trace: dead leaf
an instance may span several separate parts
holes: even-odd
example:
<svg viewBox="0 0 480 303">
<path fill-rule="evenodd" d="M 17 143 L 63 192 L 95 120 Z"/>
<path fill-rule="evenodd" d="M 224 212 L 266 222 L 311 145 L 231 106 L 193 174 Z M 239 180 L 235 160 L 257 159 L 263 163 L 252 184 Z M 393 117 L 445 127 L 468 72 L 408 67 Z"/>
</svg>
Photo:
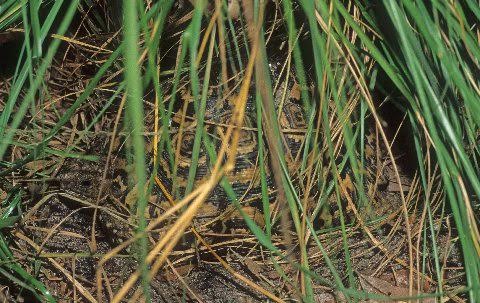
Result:
<svg viewBox="0 0 480 303">
<path fill-rule="evenodd" d="M 168 281 L 178 281 L 178 278 L 177 273 L 179 275 L 183 277 L 187 275 L 194 267 L 192 264 L 188 264 L 186 265 L 175 267 L 177 274 L 171 271 L 169 270 L 165 271 L 164 278 Z"/>
<path fill-rule="evenodd" d="M 262 213 L 257 209 L 259 208 L 248 206 L 246 206 L 241 209 L 257 224 L 257 225 L 263 228 L 265 226 L 264 217 Z M 243 219 L 243 218 L 240 213 L 236 210 L 231 214 L 232 215 L 228 218 L 233 219 Z"/>
<path fill-rule="evenodd" d="M 190 90 L 182 90 L 181 92 L 181 96 L 182 100 L 186 101 L 184 102 L 189 102 L 193 101 L 193 96 L 191 94 Z"/>
<path fill-rule="evenodd" d="M 348 196 L 350 196 L 351 193 L 354 192 L 355 188 L 350 176 L 350 174 L 346 174 L 345 178 L 341 178 L 340 182 L 341 188 L 341 194 L 344 199 Z"/>
<path fill-rule="evenodd" d="M 394 285 L 388 281 L 383 279 L 372 276 L 361 274 L 359 272 L 360 283 L 364 291 L 369 293 L 383 295 L 390 297 L 409 297 L 409 289 L 406 287 L 401 287 Z M 435 303 L 435 298 L 424 298 L 423 301 L 425 303 Z M 398 300 L 393 302 L 406 302 L 404 301 Z M 418 291 L 414 289 L 414 295 Z M 373 300 L 368 301 L 371 302 L 378 302 Z"/>
<path fill-rule="evenodd" d="M 129 209 L 133 209 L 133 207 L 137 201 L 138 199 L 138 184 L 135 184 L 135 185 L 127 194 L 125 198 L 125 202 Z"/>
<path fill-rule="evenodd" d="M 375 156 L 375 152 L 371 145 L 365 145 L 365 157 L 368 159 L 373 158 Z"/>
<path fill-rule="evenodd" d="M 295 82 L 293 85 L 293 86 L 290 93 L 290 97 L 296 100 L 300 100 L 301 94 L 300 86 Z"/>
<path fill-rule="evenodd" d="M 243 261 L 245 262 L 245 264 L 250 272 L 256 276 L 258 277 L 264 271 L 261 265 L 257 263 L 248 257 L 245 257 Z"/>
<path fill-rule="evenodd" d="M 239 6 L 238 0 L 232 0 L 228 5 L 228 11 L 230 16 L 233 20 L 237 20 L 239 16 L 240 12 L 240 4 Z"/>
<path fill-rule="evenodd" d="M 0 200 L 4 200 L 6 199 L 8 194 L 7 193 L 7 192 L 0 188 Z"/>
<path fill-rule="evenodd" d="M 43 168 L 50 166 L 52 163 L 52 161 L 42 160 L 36 160 L 31 162 L 30 162 L 25 165 L 27 169 L 33 172 L 35 172 Z"/>
<path fill-rule="evenodd" d="M 400 186 L 397 182 L 393 181 L 390 181 L 388 185 L 387 190 L 390 192 L 398 192 L 402 191 L 405 192 L 409 192 L 410 190 L 410 186 L 408 185 L 402 184 L 401 188 Z"/>
<path fill-rule="evenodd" d="M 138 182 L 127 194 L 125 198 L 125 203 L 129 208 L 130 209 L 134 209 L 134 207 L 136 204 L 139 198 L 139 195 Z M 145 194 L 148 188 L 148 182 L 147 182 L 144 187 Z"/>
<path fill-rule="evenodd" d="M 335 298 L 331 293 L 330 293 L 325 292 L 325 293 L 316 294 L 314 297 L 315 303 L 336 303 Z"/>
</svg>

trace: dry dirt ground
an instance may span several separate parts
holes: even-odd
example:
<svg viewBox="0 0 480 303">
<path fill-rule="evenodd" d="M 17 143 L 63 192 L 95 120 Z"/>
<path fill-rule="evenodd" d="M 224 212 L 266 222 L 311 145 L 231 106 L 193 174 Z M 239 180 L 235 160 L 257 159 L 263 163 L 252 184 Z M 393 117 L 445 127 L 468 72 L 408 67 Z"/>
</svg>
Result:
<svg viewBox="0 0 480 303">
<path fill-rule="evenodd" d="M 108 302 L 138 266 L 135 244 L 119 251 L 109 260 L 101 262 L 109 252 L 130 237 L 134 227 L 129 219 L 129 203 L 135 199 L 135 188 L 128 179 L 129 165 L 125 151 L 128 146 L 128 135 L 123 127 L 122 95 L 114 97 L 110 106 L 106 105 L 114 94 L 120 78 L 115 72 L 122 68 L 120 60 L 116 67 L 103 77 L 94 92 L 48 144 L 49 149 L 77 155 L 88 155 L 89 159 L 72 159 L 61 153 L 46 153 L 17 172 L 8 175 L 0 189 L 3 200 L 11 187 L 18 186 L 24 191 L 21 202 L 22 218 L 17 224 L 3 233 L 9 235 L 10 246 L 17 261 L 29 272 L 45 284 L 60 302 L 93 302 L 99 296 Z M 397 154 L 403 188 L 395 180 L 392 166 L 379 139 L 374 126 L 369 135 L 368 157 L 373 160 L 365 167 L 373 177 L 365 186 L 368 197 L 372 199 L 376 220 L 370 222 L 360 210 L 356 215 L 348 198 L 344 195 L 341 206 L 346 215 L 348 240 L 344 244 L 339 218 L 334 216 L 330 227 L 323 222 L 314 222 L 326 256 L 310 238 L 308 246 L 309 263 L 314 276 L 315 302 L 346 302 L 345 296 L 332 285 L 334 278 L 326 260 L 327 255 L 344 284 L 348 282 L 347 262 L 351 263 L 353 273 L 358 279 L 357 289 L 376 294 L 401 297 L 409 294 L 409 277 L 413 282 L 413 292 L 433 293 L 437 286 L 432 256 L 422 256 L 426 210 L 419 195 L 418 180 L 413 172 L 402 168 L 402 154 Z M 298 296 L 300 269 L 287 261 L 300 259 L 296 245 L 288 250 L 278 223 L 273 230 L 272 240 L 287 258 L 281 258 L 268 252 L 234 212 L 228 214 L 207 203 L 168 259 L 166 265 L 151 281 L 151 295 L 154 302 L 200 301 L 205 302 L 264 302 L 268 299 L 260 292 L 260 288 L 280 298 L 295 301 Z M 116 41 L 114 33 L 102 34 L 88 33 L 83 29 L 75 36 L 76 42 L 64 43 L 45 79 L 45 90 L 25 119 L 15 139 L 26 144 L 37 142 L 50 130 L 72 105 L 110 53 Z M 456 294 L 464 282 L 461 255 L 451 219 L 442 215 L 442 201 L 438 197 L 431 206 L 435 224 L 446 300 L 465 303 L 465 297 Z M 157 183 L 148 202 L 156 208 L 151 219 L 170 208 L 168 194 L 173 184 L 164 184 L 164 190 Z M 148 90 L 145 99 L 146 145 L 151 147 L 155 105 Z M 28 302 L 33 299 L 24 291 L 5 280 L 0 291 L 4 299 Z M 149 235 L 150 245 L 154 245 L 177 217 L 173 215 L 167 222 Z M 9 150 L 9 161 L 19 160 L 29 152 L 20 145 Z M 11 79 L 7 75 L 0 83 L 0 100 L 7 98 Z M 245 208 L 257 223 L 261 223 L 261 208 L 255 205 Z M 401 187 L 406 198 L 409 220 L 407 227 L 400 197 Z M 176 49 L 166 52 L 166 70 L 173 67 Z M 344 188 L 353 188 L 349 173 L 340 178 Z M 413 259 L 409 258 L 407 228 L 410 231 Z M 179 102 L 187 102 L 188 90 L 184 89 Z M 128 293 L 131 297 L 139 286 L 138 282 Z M 164 90 L 168 92 L 170 78 L 166 77 Z M 99 294 L 97 282 L 100 278 L 103 291 Z M 349 256 L 345 255 L 344 245 L 348 247 Z M 0 111 L 5 103 L 0 101 Z"/>
</svg>

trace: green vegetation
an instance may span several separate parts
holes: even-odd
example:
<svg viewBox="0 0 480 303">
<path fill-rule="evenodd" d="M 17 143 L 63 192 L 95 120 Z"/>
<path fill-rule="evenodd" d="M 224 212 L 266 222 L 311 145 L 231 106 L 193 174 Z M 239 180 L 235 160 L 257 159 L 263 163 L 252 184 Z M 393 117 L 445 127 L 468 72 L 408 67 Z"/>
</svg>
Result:
<svg viewBox="0 0 480 303">
<path fill-rule="evenodd" d="M 203 1 L 116 1 L 111 9 L 104 1 L 82 1 L 0 0 L 0 51 L 5 52 L 13 39 L 21 42 L 9 74 L 1 71 L 0 88 L 0 285 L 8 285 L 13 296 L 30 296 L 40 301 L 56 302 L 71 292 L 52 291 L 44 270 L 55 268 L 61 279 L 66 277 L 75 299 L 93 302 L 109 299 L 117 303 L 126 297 L 155 301 L 151 281 L 178 257 L 186 237 L 195 238 L 195 249 L 203 252 L 262 298 L 316 302 L 320 285 L 348 303 L 366 299 L 424 298 L 426 303 L 434 297 L 471 302 L 480 302 L 480 235 L 479 231 L 480 195 L 480 86 L 479 3 L 472 0 L 458 1 L 338 1 L 301 0 L 263 1 Z M 44 249 L 44 242 L 28 235 L 29 220 L 51 194 L 53 181 L 67 159 L 76 159 L 99 163 L 100 156 L 86 151 L 85 144 L 96 133 L 107 133 L 108 164 L 113 163 L 115 142 L 121 140 L 128 168 L 128 198 L 134 201 L 124 207 L 130 216 L 125 219 L 136 232 L 130 240 L 107 252 L 100 251 L 94 225 L 88 237 L 89 251 L 74 251 L 96 265 L 97 284 L 88 286 Z M 224 191 L 229 209 L 238 211 L 248 229 L 250 258 L 268 263 L 277 276 L 255 281 L 228 264 L 218 248 L 192 222 L 218 190 Z M 260 219 L 246 210 L 247 203 L 232 180 L 245 128 L 255 133 Z M 367 243 L 363 250 L 386 255 L 373 277 L 389 268 L 405 272 L 404 292 L 379 292 L 365 288 L 360 267 L 358 243 Z M 294 91 L 306 123 L 295 168 L 284 142 L 281 105 Z M 101 266 L 122 254 L 133 255 L 139 265 L 117 289 L 106 282 L 109 272 Z M 232 115 L 219 132 L 212 133 L 212 97 L 230 103 Z M 180 143 L 174 140 L 173 132 L 194 134 L 186 173 L 179 162 Z M 94 223 L 102 209 L 103 196 L 110 194 L 105 185 L 101 185 L 97 197 L 81 207 L 94 209 Z M 170 204 L 153 218 L 147 214 L 154 198 Z M 390 169 L 388 185 L 383 190 L 379 184 L 386 167 Z M 158 176 L 168 169 L 171 186 L 164 186 Z M 209 167 L 202 184 L 197 180 L 203 164 Z M 379 204 L 392 203 L 397 203 L 386 212 L 378 212 Z M 375 141 L 373 149 L 367 144 L 372 133 Z M 462 264 L 449 266 L 451 257 Z M 59 253 L 59 257 L 68 259 L 68 252 Z M 451 270 L 456 279 L 446 277 Z M 195 297 L 185 285 L 185 293 Z M 270 70 L 277 63 L 279 72 Z M 456 249 L 459 255 L 449 256 Z"/>
</svg>

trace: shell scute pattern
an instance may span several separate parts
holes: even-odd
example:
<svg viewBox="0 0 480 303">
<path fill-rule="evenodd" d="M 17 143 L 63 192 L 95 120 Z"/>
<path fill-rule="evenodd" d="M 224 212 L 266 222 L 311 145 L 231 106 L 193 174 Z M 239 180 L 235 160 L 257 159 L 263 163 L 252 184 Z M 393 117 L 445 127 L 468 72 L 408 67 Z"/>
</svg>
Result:
<svg viewBox="0 0 480 303">
<path fill-rule="evenodd" d="M 258 133 L 256 122 L 256 110 L 254 104 L 254 94 L 251 90 L 246 106 L 246 110 L 242 128 L 240 132 L 234 169 L 225 176 L 232 186 L 237 198 L 252 199 L 261 192 L 260 187 L 260 175 L 258 165 Z M 292 97 L 292 93 L 283 94 L 284 99 L 280 100 L 281 94 L 275 93 L 275 106 L 279 115 L 278 120 L 289 170 L 298 167 L 299 153 L 303 144 L 307 124 L 304 118 L 303 110 L 298 99 Z M 187 182 L 188 174 L 192 161 L 192 151 L 197 123 L 195 113 L 191 115 L 193 119 L 181 119 L 183 113 L 177 112 L 175 116 L 177 121 L 183 120 L 182 130 L 179 126 L 171 132 L 173 147 L 178 149 L 174 161 L 176 168 L 175 177 L 168 165 L 162 165 L 162 169 L 166 170 L 165 175 L 172 179 L 179 191 L 179 199 L 183 196 Z M 207 108 L 205 123 L 206 134 L 211 138 L 217 152 L 225 138 L 227 127 L 231 124 L 233 105 L 228 101 L 219 102 L 211 100 L 214 96 L 206 103 L 213 108 Z M 202 144 L 195 179 L 195 187 L 200 185 L 208 179 L 210 171 L 210 161 Z M 228 205 L 229 201 L 223 189 L 217 186 L 208 201 L 223 209 Z M 287 80 L 283 76 L 283 82 L 276 91 L 291 90 L 294 84 L 291 74 Z M 272 190 L 273 183 L 268 165 L 268 151 L 264 151 L 267 174 L 267 183 Z M 163 163 L 169 163 L 168 155 L 164 152 Z M 185 99 L 181 102 L 193 102 Z M 181 104 L 178 108 L 183 108 L 185 104 Z"/>
</svg>

